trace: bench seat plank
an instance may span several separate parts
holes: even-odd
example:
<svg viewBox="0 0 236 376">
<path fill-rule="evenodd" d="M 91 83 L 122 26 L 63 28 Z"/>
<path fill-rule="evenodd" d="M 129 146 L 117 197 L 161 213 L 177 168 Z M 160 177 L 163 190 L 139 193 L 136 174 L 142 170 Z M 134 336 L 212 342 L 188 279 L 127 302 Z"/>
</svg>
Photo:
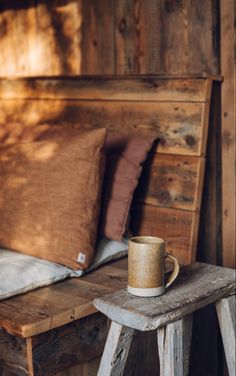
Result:
<svg viewBox="0 0 236 376">
<path fill-rule="evenodd" d="M 101 268 L 101 271 L 98 269 L 80 278 L 73 278 L 45 287 L 14 297 L 5 300 L 0 302 L 0 327 L 10 333 L 25 338 L 33 336 L 61 326 L 71 322 L 90 315 L 96 312 L 96 308 L 93 305 L 93 299 L 106 293 L 118 290 L 126 286 L 127 282 L 126 271 L 124 271 L 125 263 L 127 269 L 127 259 L 116 261 Z"/>
</svg>

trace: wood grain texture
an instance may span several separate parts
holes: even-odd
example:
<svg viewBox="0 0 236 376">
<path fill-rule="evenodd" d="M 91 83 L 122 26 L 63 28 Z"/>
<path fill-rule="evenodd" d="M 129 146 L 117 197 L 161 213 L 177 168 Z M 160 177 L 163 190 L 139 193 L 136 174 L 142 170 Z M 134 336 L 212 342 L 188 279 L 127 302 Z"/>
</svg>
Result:
<svg viewBox="0 0 236 376">
<path fill-rule="evenodd" d="M 81 14 L 82 14 L 81 44 L 82 59 L 81 64 L 81 74 L 115 74 L 114 60 L 115 56 L 114 49 L 114 34 L 113 30 L 114 26 L 113 13 L 113 1 L 107 0 L 100 1 L 94 0 L 86 1 L 88 0 L 82 0 Z"/>
<path fill-rule="evenodd" d="M 187 315 L 180 319 L 157 330 L 157 334 L 159 355 L 160 359 L 160 376 L 188 376 L 189 372 L 190 347 L 191 343 L 192 331 L 192 315 Z"/>
<path fill-rule="evenodd" d="M 230 297 L 222 299 L 216 303 L 216 306 L 219 323 L 222 336 L 225 353 L 227 363 L 230 376 L 236 376 L 236 362 L 235 358 L 236 348 L 236 321 L 235 317 L 236 313 L 236 302 L 235 295 Z"/>
<path fill-rule="evenodd" d="M 107 319 L 103 315 L 95 314 L 87 318 L 85 318 L 60 328 L 55 329 L 36 336 L 32 337 L 32 354 L 34 370 L 34 376 L 49 374 L 48 368 L 51 374 L 56 374 L 59 372 L 65 371 L 68 367 L 72 367 L 80 363 L 85 363 L 101 355 L 106 339 L 108 331 Z"/>
<path fill-rule="evenodd" d="M 129 353 L 124 372 L 124 375 L 131 376 L 135 375 L 139 376 L 148 375 L 158 375 L 159 365 L 158 351 L 157 344 L 156 333 L 153 331 L 148 332 L 134 331 L 134 333 Z"/>
<path fill-rule="evenodd" d="M 16 79 L 10 78 L 1 78 L 0 83 L 0 95 L 2 99 L 65 99 L 112 100 L 143 101 L 180 102 L 207 102 L 210 98 L 210 94 L 211 80 L 207 79 L 201 74 L 196 77 L 183 75 L 178 77 L 161 75 L 143 75 L 129 77 L 121 76 L 85 76 L 63 77 L 58 78 L 52 77 L 45 78 L 45 77 L 20 78 Z"/>
<path fill-rule="evenodd" d="M 147 298 L 141 298 L 130 295 L 125 288 L 115 293 L 105 295 L 101 298 L 95 299 L 94 303 L 97 309 L 99 310 L 112 320 L 120 324 L 143 331 L 154 330 L 177 320 L 188 314 L 190 314 L 196 310 L 230 295 L 235 294 L 236 287 L 235 280 L 235 270 L 224 268 L 202 263 L 195 263 L 183 267 L 179 276 L 176 281 L 168 291 L 163 295 L 157 298 L 149 298 L 147 303 Z"/>
<path fill-rule="evenodd" d="M 182 264 L 187 264 L 195 260 L 195 245 L 199 212 L 197 211 L 191 211 L 162 207 L 158 207 L 151 205 L 134 204 L 131 213 L 131 227 L 133 235 L 145 235 L 158 236 L 165 239 L 167 251 L 174 254 Z"/>
<path fill-rule="evenodd" d="M 114 2 L 115 8 L 115 34 L 116 56 L 116 73 L 155 73 L 159 72 L 178 73 L 189 72 L 193 73 L 200 72 L 219 72 L 219 49 L 216 48 L 215 42 L 218 30 L 218 13 L 217 2 L 214 0 L 210 0 L 201 5 L 191 0 L 186 0 L 179 2 L 171 0 L 166 1 L 162 0 L 157 2 L 151 1 L 130 0 L 129 2 Z M 204 40 L 204 43 L 198 42 Z"/>
<path fill-rule="evenodd" d="M 116 323 L 112 321 L 103 353 L 100 364 L 98 372 L 98 376 L 110 376 L 108 375 L 118 376 L 123 375 L 124 370 L 132 339 L 134 331 L 134 329 L 123 326 Z"/>
<path fill-rule="evenodd" d="M 187 70 L 192 73 L 197 72 L 204 72 L 218 75 L 220 72 L 220 45 L 219 41 L 220 27 L 220 13 L 219 2 L 216 0 L 205 1 L 203 6 L 200 2 L 196 2 L 193 0 L 189 1 L 188 23 L 189 31 L 189 57 Z"/>
<path fill-rule="evenodd" d="M 206 72 L 212 74 L 219 74 L 219 47 L 218 40 L 219 24 L 218 20 L 219 9 L 217 0 L 209 0 L 201 4 L 192 0 L 184 0 L 180 2 L 172 0 L 161 0 L 157 1 L 149 0 L 110 1 L 106 0 L 80 0 L 67 2 L 58 0 L 50 2 L 28 0 L 20 3 L 15 0 L 2 0 L 0 23 L 2 29 L 0 44 L 2 58 L 0 72 L 1 76 L 44 75 L 67 75 L 79 73 L 87 74 L 118 73 L 122 74 L 147 73 L 195 73 Z"/>
<path fill-rule="evenodd" d="M 79 123 L 83 123 L 85 128 L 98 127 L 106 127 L 113 130 L 122 131 L 127 133 L 153 135 L 159 139 L 158 152 L 188 155 L 200 155 L 202 152 L 202 146 L 201 129 L 203 125 L 201 122 L 203 111 L 203 107 L 200 103 L 185 104 L 172 104 L 159 102 L 155 103 L 148 102 L 136 104 L 135 102 L 123 102 L 119 101 L 115 102 L 101 101 L 97 102 L 85 101 L 69 101 L 57 100 L 53 101 L 35 100 L 7 100 L 0 103 L 0 121 L 3 125 L 3 128 L 13 126 L 17 123 L 27 126 L 43 123 L 57 124 L 70 123 L 74 124 Z"/>
<path fill-rule="evenodd" d="M 134 9 L 134 3 L 136 2 L 132 1 L 126 2 L 124 1 L 114 2 L 115 8 L 115 34 L 116 56 L 116 74 L 128 74 L 132 73 L 136 74 L 140 72 L 139 60 L 140 56 L 139 46 L 139 38 L 138 23 L 137 14 Z"/>
<path fill-rule="evenodd" d="M 126 286 L 127 282 L 127 277 L 125 278 L 123 267 L 119 268 L 119 260 L 112 263 L 113 272 L 109 265 L 104 266 L 103 272 L 99 273 L 99 269 L 81 278 L 74 278 L 64 281 L 5 300 L 0 302 L 0 326 L 8 332 L 19 337 L 30 337 L 75 321 L 80 318 L 89 316 L 96 312 L 96 310 L 92 303 L 94 298 L 108 292 L 114 291 Z M 107 273 L 105 268 L 109 266 Z"/>
<path fill-rule="evenodd" d="M 236 267 L 236 239 L 235 235 L 236 221 L 236 202 L 235 204 L 236 191 L 235 162 L 236 156 L 235 137 L 236 133 L 235 129 L 236 115 L 235 109 L 236 93 L 236 69 L 235 71 L 236 55 L 235 47 L 236 39 L 235 33 L 236 11 L 236 5 L 234 0 L 222 1 L 220 1 L 221 17 L 221 71 L 224 78 L 222 85 L 222 95 L 221 99 L 222 111 L 221 122 L 222 120 L 221 142 L 222 152 L 222 229 L 223 251 L 223 265 L 230 267 Z"/>
<path fill-rule="evenodd" d="M 136 194 L 135 200 L 149 204 L 160 206 L 166 206 L 174 208 L 179 208 L 187 210 L 193 210 L 200 209 L 201 199 L 201 195 L 203 180 L 203 174 L 205 159 L 203 158 L 173 155 L 156 154 L 150 156 L 149 160 L 146 161 L 143 169 L 144 171 L 140 179 L 140 182 Z"/>
<path fill-rule="evenodd" d="M 19 338 L 15 338 L 13 337 L 2 329 L 0 329 L 0 374 L 6 376 L 8 372 L 13 375 L 25 376 L 28 374 L 27 353 L 27 344 L 25 339 Z"/>
<path fill-rule="evenodd" d="M 162 36 L 161 40 L 163 51 L 162 58 L 164 61 L 164 67 L 165 71 L 175 73 L 186 71 L 193 73 L 196 72 L 219 72 L 219 64 L 217 59 L 219 51 L 215 48 L 215 39 L 217 36 L 217 1 L 207 1 L 202 4 L 191 0 L 187 0 L 179 2 L 173 1 L 165 1 L 161 1 L 162 29 Z M 175 32 L 178 28 L 178 33 Z M 201 39 L 202 43 L 199 42 Z"/>
</svg>

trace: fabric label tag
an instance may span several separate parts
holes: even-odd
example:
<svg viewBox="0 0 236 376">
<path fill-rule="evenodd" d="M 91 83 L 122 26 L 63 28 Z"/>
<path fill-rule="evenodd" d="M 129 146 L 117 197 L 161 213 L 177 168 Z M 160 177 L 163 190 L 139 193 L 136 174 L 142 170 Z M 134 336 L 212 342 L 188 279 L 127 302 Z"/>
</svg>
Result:
<svg viewBox="0 0 236 376">
<path fill-rule="evenodd" d="M 85 254 L 81 252 L 79 252 L 77 260 L 77 262 L 81 263 L 85 263 L 86 258 L 86 254 Z"/>
</svg>

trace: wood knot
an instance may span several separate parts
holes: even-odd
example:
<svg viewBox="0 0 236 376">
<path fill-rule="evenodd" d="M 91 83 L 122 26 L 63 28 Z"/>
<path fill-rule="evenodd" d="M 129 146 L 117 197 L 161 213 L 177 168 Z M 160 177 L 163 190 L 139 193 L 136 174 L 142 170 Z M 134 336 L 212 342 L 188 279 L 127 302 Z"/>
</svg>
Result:
<svg viewBox="0 0 236 376">
<path fill-rule="evenodd" d="M 195 144 L 195 138 L 193 136 L 189 135 L 187 135 L 185 139 L 185 140 L 187 144 L 187 145 L 192 146 Z"/>
<path fill-rule="evenodd" d="M 233 138 L 230 131 L 227 130 L 223 132 L 223 138 L 222 136 L 223 142 L 223 144 L 227 146 L 228 148 L 233 142 Z"/>
<path fill-rule="evenodd" d="M 158 198 L 161 204 L 168 204 L 171 200 L 171 196 L 169 192 L 165 190 L 166 191 L 162 191 L 158 194 Z"/>
<path fill-rule="evenodd" d="M 125 18 L 122 18 L 120 22 L 119 23 L 119 28 L 118 26 L 120 33 L 124 33 L 126 31 L 127 27 L 127 23 Z"/>
</svg>

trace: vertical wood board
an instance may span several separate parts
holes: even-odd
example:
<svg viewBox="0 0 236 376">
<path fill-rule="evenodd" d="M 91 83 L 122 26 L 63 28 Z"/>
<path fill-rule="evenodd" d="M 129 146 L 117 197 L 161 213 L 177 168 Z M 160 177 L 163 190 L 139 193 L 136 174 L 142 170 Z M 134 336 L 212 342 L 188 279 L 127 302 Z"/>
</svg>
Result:
<svg viewBox="0 0 236 376">
<path fill-rule="evenodd" d="M 222 123 L 221 141 L 222 153 L 222 227 L 223 249 L 223 263 L 225 266 L 236 267 L 236 234 L 235 230 L 236 226 L 236 178 L 235 167 L 236 157 L 235 136 L 236 130 L 235 126 L 236 120 L 235 106 L 236 98 L 236 53 L 235 49 L 236 37 L 235 29 L 236 15 L 236 5 L 234 0 L 221 1 L 221 72 L 224 78 L 222 85 L 222 98 L 221 102 L 222 108 L 222 115 L 221 119 Z"/>
<path fill-rule="evenodd" d="M 115 57 L 114 50 L 114 34 L 113 5 L 113 1 L 109 0 L 89 0 L 91 1 L 82 0 L 82 24 L 81 47 L 82 58 L 81 65 L 81 74 L 114 74 L 114 61 Z"/>
</svg>

